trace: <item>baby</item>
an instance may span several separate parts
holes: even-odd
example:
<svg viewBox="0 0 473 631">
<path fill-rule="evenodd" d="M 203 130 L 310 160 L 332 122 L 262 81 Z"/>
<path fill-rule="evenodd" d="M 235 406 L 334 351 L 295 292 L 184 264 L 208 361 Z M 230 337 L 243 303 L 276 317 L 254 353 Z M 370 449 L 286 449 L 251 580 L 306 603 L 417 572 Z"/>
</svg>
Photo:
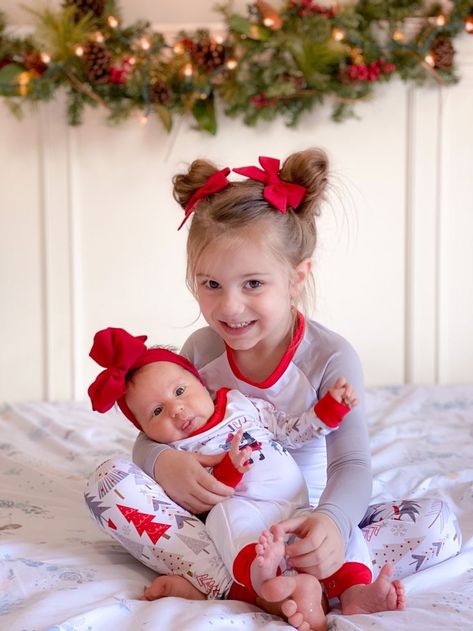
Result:
<svg viewBox="0 0 473 631">
<path fill-rule="evenodd" d="M 146 336 L 134 337 L 122 329 L 110 328 L 97 332 L 90 356 L 106 368 L 88 389 L 94 411 L 105 412 L 116 402 L 128 419 L 151 439 L 177 449 L 207 454 L 224 452 L 225 456 L 213 470 L 214 477 L 235 488 L 235 495 L 213 507 L 206 518 L 206 528 L 234 581 L 244 588 L 244 599 L 254 602 L 259 598 L 275 601 L 280 588 L 287 597 L 287 581 L 290 581 L 290 596 L 312 629 L 325 629 L 322 587 L 316 577 L 301 573 L 277 577 L 284 569 L 284 542 L 276 527 L 269 531 L 272 525 L 294 515 L 304 515 L 310 511 L 307 488 L 299 468 L 285 448 L 297 448 L 308 440 L 335 430 L 344 417 L 357 402 L 356 396 L 349 384 L 341 377 L 313 408 L 296 417 L 289 417 L 264 400 L 246 397 L 236 390 L 220 389 L 214 401 L 195 367 L 184 357 L 165 348 L 146 348 Z M 144 593 L 147 599 L 163 596 L 163 585 L 178 584 L 166 582 L 167 577 L 158 576 Z M 344 585 L 367 587 L 372 574 L 358 575 L 347 583 L 349 564 L 341 568 Z M 197 587 L 191 585 L 185 592 L 187 597 L 203 598 Z M 388 583 L 394 599 L 401 600 L 401 587 Z M 175 592 L 167 590 L 165 595 L 183 595 L 177 587 Z M 193 551 L 186 548 L 183 554 L 190 557 Z M 355 560 L 363 555 L 355 551 Z"/>
</svg>

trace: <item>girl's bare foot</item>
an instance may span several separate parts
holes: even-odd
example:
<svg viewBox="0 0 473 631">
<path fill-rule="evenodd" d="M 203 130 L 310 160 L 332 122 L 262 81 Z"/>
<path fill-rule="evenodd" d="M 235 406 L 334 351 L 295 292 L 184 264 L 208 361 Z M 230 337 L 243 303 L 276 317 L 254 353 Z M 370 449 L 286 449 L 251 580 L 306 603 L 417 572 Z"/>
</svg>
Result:
<svg viewBox="0 0 473 631">
<path fill-rule="evenodd" d="M 343 592 L 340 597 L 341 610 L 343 614 L 370 613 L 393 610 L 403 609 L 405 605 L 405 596 L 403 584 L 398 580 L 391 581 L 390 577 L 393 571 L 392 566 L 386 563 L 381 570 L 380 574 L 374 582 L 368 585 L 354 585 Z"/>
<path fill-rule="evenodd" d="M 173 596 L 193 600 L 201 599 L 205 600 L 206 596 L 182 576 L 176 575 L 156 577 L 150 585 L 144 590 L 143 599 L 150 601 L 165 597 Z"/>
<path fill-rule="evenodd" d="M 326 631 L 326 611 L 323 604 L 322 588 L 318 580 L 313 576 L 306 574 L 297 574 L 293 576 L 279 576 L 265 582 L 261 588 L 263 598 L 269 602 L 280 603 L 282 615 L 287 618 L 287 622 L 301 631 Z"/>
</svg>

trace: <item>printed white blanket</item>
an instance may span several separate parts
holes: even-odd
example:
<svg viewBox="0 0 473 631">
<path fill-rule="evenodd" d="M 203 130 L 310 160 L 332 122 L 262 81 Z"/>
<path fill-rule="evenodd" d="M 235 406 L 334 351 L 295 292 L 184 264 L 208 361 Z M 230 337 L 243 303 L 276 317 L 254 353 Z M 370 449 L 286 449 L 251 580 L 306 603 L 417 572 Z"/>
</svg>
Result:
<svg viewBox="0 0 473 631">
<path fill-rule="evenodd" d="M 137 562 L 97 529 L 86 508 L 82 496 L 85 479 L 99 463 L 115 454 L 129 457 L 136 431 L 113 412 L 101 416 L 91 413 L 88 404 L 25 403 L 0 407 L 0 628 L 9 631 L 136 631 L 144 630 L 183 631 L 255 631 L 263 628 L 268 631 L 286 630 L 293 628 L 281 620 L 246 604 L 234 601 L 187 601 L 177 598 L 167 598 L 150 603 L 139 600 L 143 588 L 153 577 L 152 572 Z M 448 501 L 458 517 L 463 535 L 463 549 L 457 557 L 405 579 L 407 606 L 405 611 L 364 615 L 342 616 L 334 612 L 329 615 L 329 629 L 338 630 L 452 630 L 473 628 L 473 386 L 403 387 L 368 390 L 367 397 L 375 479 L 373 502 L 395 499 L 435 496 Z"/>
</svg>

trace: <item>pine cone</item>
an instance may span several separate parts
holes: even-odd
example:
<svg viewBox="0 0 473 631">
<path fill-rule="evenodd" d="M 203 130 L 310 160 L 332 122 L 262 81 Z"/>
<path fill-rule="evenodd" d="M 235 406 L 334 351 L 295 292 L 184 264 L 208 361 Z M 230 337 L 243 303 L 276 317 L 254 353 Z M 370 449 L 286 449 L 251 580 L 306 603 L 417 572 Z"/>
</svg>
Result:
<svg viewBox="0 0 473 631">
<path fill-rule="evenodd" d="M 450 39 L 443 35 L 438 35 L 433 42 L 430 51 L 434 61 L 434 69 L 439 70 L 450 70 L 453 66 L 455 51 Z"/>
<path fill-rule="evenodd" d="M 96 42 L 91 41 L 84 46 L 83 61 L 87 76 L 90 82 L 102 82 L 107 81 L 110 73 L 112 60 L 110 53 L 103 45 Z"/>
<path fill-rule="evenodd" d="M 65 7 L 74 7 L 75 11 L 75 16 L 76 20 L 78 20 L 85 16 L 88 13 L 92 13 L 94 17 L 99 18 L 103 15 L 105 7 L 105 0 L 64 0 L 63 5 Z"/>
<path fill-rule="evenodd" d="M 211 71 L 223 65 L 225 60 L 225 53 L 226 53 L 224 45 L 211 39 L 208 33 L 205 31 L 200 33 L 197 41 L 193 44 L 191 53 L 194 63 L 200 68 L 206 71 Z"/>
<path fill-rule="evenodd" d="M 155 69 L 152 69 L 150 73 L 148 89 L 149 99 L 153 103 L 164 105 L 168 104 L 171 98 L 171 92 L 169 87 L 167 84 L 165 79 L 161 73 Z"/>
</svg>

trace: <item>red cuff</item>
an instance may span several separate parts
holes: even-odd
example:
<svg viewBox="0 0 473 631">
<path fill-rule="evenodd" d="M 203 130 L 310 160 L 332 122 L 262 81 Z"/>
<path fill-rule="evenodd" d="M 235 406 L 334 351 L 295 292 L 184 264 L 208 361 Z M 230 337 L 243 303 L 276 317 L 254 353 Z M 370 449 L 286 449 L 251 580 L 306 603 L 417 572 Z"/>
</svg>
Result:
<svg viewBox="0 0 473 631">
<path fill-rule="evenodd" d="M 325 589 L 326 594 L 329 599 L 340 596 L 346 589 L 354 585 L 361 584 L 370 584 L 372 580 L 372 572 L 366 565 L 355 562 L 346 562 L 335 573 L 321 581 Z"/>
<path fill-rule="evenodd" d="M 231 487 L 235 488 L 241 480 L 243 476 L 243 473 L 239 472 L 234 466 L 232 462 L 228 453 L 226 453 L 222 461 L 213 468 L 213 474 L 216 479 L 221 482 Z"/>
<path fill-rule="evenodd" d="M 233 562 L 233 574 L 236 581 L 241 585 L 243 585 L 250 594 L 256 595 L 251 582 L 250 568 L 256 556 L 256 544 L 252 543 L 245 546 L 239 551 Z"/>
<path fill-rule="evenodd" d="M 233 581 L 226 599 L 238 600 L 244 602 L 252 604 L 256 604 L 256 595 L 254 591 L 250 592 L 243 586 Z"/>
<path fill-rule="evenodd" d="M 336 399 L 328 392 L 314 405 L 314 412 L 329 428 L 337 428 L 346 414 L 351 410 L 351 408 L 335 400 Z"/>
</svg>

